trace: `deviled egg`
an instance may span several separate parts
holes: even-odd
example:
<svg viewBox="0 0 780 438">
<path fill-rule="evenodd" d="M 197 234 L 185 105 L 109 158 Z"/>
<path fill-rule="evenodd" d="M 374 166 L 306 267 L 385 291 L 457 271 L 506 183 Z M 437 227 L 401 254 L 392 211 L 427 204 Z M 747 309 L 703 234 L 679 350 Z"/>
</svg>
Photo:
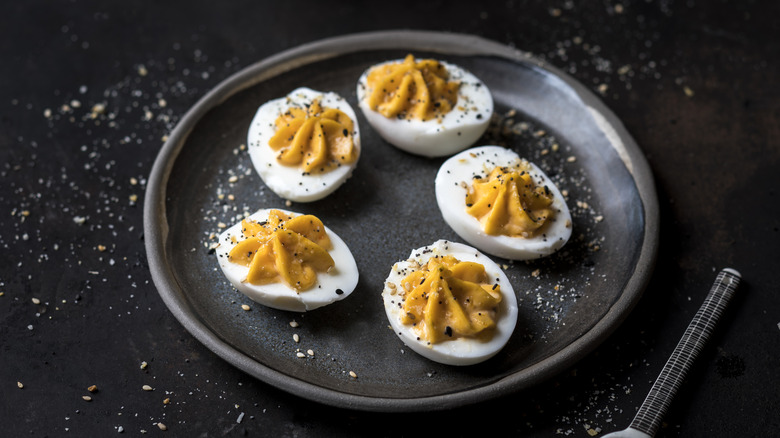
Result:
<svg viewBox="0 0 780 438">
<path fill-rule="evenodd" d="M 552 254 L 565 245 L 572 233 L 572 219 L 564 198 L 556 186 L 541 169 L 532 163 L 522 159 L 514 151 L 498 146 L 483 146 L 466 150 L 446 160 L 439 169 L 435 181 L 435 190 L 437 202 L 444 219 L 457 234 L 467 242 L 481 250 L 493 255 L 509 259 L 520 260 L 534 259 Z"/>
<path fill-rule="evenodd" d="M 219 244 L 215 251 L 220 268 L 233 286 L 254 301 L 272 308 L 293 311 L 306 311 L 315 309 L 345 298 L 352 293 L 358 283 L 358 271 L 356 263 L 346 243 L 316 217 L 278 209 L 262 209 L 225 230 L 219 237 Z"/>
<path fill-rule="evenodd" d="M 497 264 L 475 249 L 463 244 L 439 240 L 431 245 L 413 250 L 408 259 L 394 264 L 386 280 L 382 294 L 385 310 L 391 327 L 404 343 L 415 352 L 431 360 L 450 365 L 472 365 L 486 360 L 498 353 L 508 342 L 514 330 L 518 315 L 517 300 L 509 280 Z"/>
<path fill-rule="evenodd" d="M 405 59 L 389 61 L 372 66 L 360 76 L 357 87 L 358 104 L 370 125 L 389 143 L 410 153 L 430 157 L 447 156 L 459 151 L 474 143 L 487 129 L 493 110 L 493 99 L 486 85 L 474 75 L 459 66 L 447 62 L 430 59 L 417 60 L 410 54 Z"/>
<path fill-rule="evenodd" d="M 290 92 L 287 96 L 269 101 L 259 107 L 248 131 L 248 149 L 253 165 L 266 185 L 281 198 L 298 202 L 309 202 L 321 199 L 333 192 L 349 178 L 359 159 L 361 147 L 359 129 L 354 111 L 347 101 L 336 93 L 316 91 L 308 88 L 299 88 Z"/>
</svg>

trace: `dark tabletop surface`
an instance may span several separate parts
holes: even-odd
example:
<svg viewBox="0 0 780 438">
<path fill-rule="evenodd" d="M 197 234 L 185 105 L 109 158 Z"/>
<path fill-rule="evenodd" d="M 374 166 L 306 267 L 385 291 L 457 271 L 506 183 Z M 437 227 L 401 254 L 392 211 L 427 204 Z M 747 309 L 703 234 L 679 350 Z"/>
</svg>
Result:
<svg viewBox="0 0 780 438">
<path fill-rule="evenodd" d="M 706 294 L 719 268 L 732 267 L 743 273 L 742 285 L 673 401 L 658 436 L 770 436 L 780 430 L 780 198 L 780 3 L 770 1 L 480 2 L 396 2 L 366 6 L 343 2 L 233 2 L 217 7 L 208 2 L 182 2 L 177 5 L 138 4 L 134 2 L 30 1 L 7 4 L 0 20 L 0 390 L 0 436 L 108 436 L 112 434 L 194 436 L 412 436 L 429 432 L 465 436 L 488 431 L 497 436 L 598 436 L 627 426 Z M 653 172 L 660 205 L 660 248 L 654 274 L 639 304 L 611 337 L 571 368 L 527 390 L 497 399 L 444 412 L 385 414 L 325 406 L 282 391 L 241 372 L 204 347 L 173 317 L 153 285 L 144 248 L 143 204 L 147 178 L 165 137 L 189 108 L 219 82 L 252 63 L 292 47 L 331 36 L 386 29 L 421 29 L 474 34 L 527 51 L 585 83 L 623 122 L 645 154 Z"/>
</svg>

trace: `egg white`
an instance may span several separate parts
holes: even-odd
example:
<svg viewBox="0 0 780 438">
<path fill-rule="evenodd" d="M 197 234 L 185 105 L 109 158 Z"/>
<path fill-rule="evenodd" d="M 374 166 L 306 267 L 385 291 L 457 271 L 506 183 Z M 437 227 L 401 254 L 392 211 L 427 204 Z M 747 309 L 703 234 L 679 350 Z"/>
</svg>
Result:
<svg viewBox="0 0 780 438">
<path fill-rule="evenodd" d="M 560 191 L 544 172 L 532 163 L 528 162 L 528 170 L 537 186 L 546 184 L 553 196 L 552 208 L 556 211 L 554 219 L 544 226 L 542 234 L 530 238 L 514 237 L 503 235 L 488 235 L 482 229 L 479 220 L 467 213 L 465 201 L 467 190 L 461 183 L 470 185 L 475 174 L 485 178 L 495 166 L 509 166 L 521 159 L 514 151 L 498 146 L 482 146 L 469 149 L 453 156 L 442 164 L 435 179 L 435 192 L 438 205 L 444 219 L 461 238 L 483 251 L 496 256 L 516 260 L 527 260 L 547 256 L 554 253 L 566 244 L 572 234 L 572 221 L 570 212 Z"/>
<path fill-rule="evenodd" d="M 345 298 L 352 293 L 358 283 L 358 269 L 354 258 L 345 242 L 335 233 L 325 225 L 325 230 L 332 243 L 332 248 L 328 252 L 336 264 L 327 272 L 317 272 L 317 281 L 313 287 L 307 290 L 298 292 L 281 282 L 262 285 L 255 285 L 244 281 L 249 271 L 249 267 L 228 261 L 228 254 L 241 239 L 241 221 L 226 229 L 219 237 L 219 245 L 215 251 L 220 268 L 233 286 L 255 302 L 273 308 L 290 311 L 309 311 Z M 250 220 L 261 222 L 268 218 L 270 209 L 262 209 L 249 216 Z M 276 209 L 290 216 L 295 217 L 301 214 L 280 209 Z M 232 242 L 231 236 L 236 236 L 236 243 Z"/>
<path fill-rule="evenodd" d="M 294 90 L 284 97 L 269 101 L 260 106 L 251 123 L 248 133 L 248 151 L 254 167 L 266 185 L 281 198 L 298 202 L 312 202 L 323 198 L 332 193 L 350 177 L 359 160 L 360 146 L 360 132 L 355 112 L 344 98 L 333 92 L 322 92 L 303 87 Z M 320 99 L 320 103 L 323 108 L 333 108 L 343 111 L 353 122 L 353 141 L 359 155 L 352 163 L 342 165 L 325 173 L 315 174 L 306 174 L 296 166 L 287 166 L 276 161 L 277 152 L 271 149 L 268 143 L 276 131 L 275 120 L 292 106 L 300 107 L 308 105 L 316 99 Z"/>
<path fill-rule="evenodd" d="M 367 102 L 371 92 L 367 84 L 368 73 L 372 68 L 386 64 L 402 62 L 404 60 L 393 60 L 375 65 L 365 71 L 358 80 L 357 89 L 358 105 L 369 123 L 385 141 L 409 153 L 429 157 L 438 157 L 450 155 L 463 149 L 474 143 L 487 129 L 493 112 L 493 99 L 487 86 L 473 74 L 456 65 L 441 61 L 449 73 L 450 79 L 462 82 L 458 94 L 458 100 L 451 110 L 441 120 L 433 119 L 425 121 L 419 120 L 403 120 L 395 118 L 388 118 L 370 108 Z"/>
<path fill-rule="evenodd" d="M 488 257 L 475 249 L 463 244 L 439 240 L 432 244 L 412 251 L 408 259 L 394 264 L 386 280 L 382 295 L 387 316 L 393 330 L 407 346 L 417 353 L 431 360 L 448 365 L 472 365 L 486 360 L 497 354 L 508 342 L 516 326 L 518 314 L 517 300 L 513 288 L 504 272 Z M 423 265 L 433 256 L 451 255 L 461 261 L 468 261 L 482 264 L 489 278 L 496 279 L 500 287 L 502 299 L 497 310 L 497 323 L 492 338 L 486 341 L 461 337 L 429 345 L 427 341 L 419 340 L 411 325 L 401 324 L 403 291 L 402 281 L 409 274 L 414 271 L 416 266 Z M 394 283 L 394 288 L 387 286 Z"/>
</svg>

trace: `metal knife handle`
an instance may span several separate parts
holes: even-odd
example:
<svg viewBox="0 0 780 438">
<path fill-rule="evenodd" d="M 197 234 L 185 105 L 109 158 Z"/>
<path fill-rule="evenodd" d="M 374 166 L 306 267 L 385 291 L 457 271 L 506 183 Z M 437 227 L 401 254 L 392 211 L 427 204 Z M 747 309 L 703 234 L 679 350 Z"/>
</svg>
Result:
<svg viewBox="0 0 780 438">
<path fill-rule="evenodd" d="M 694 360 L 705 344 L 727 304 L 734 294 L 742 275 L 734 269 L 726 268 L 719 273 L 708 295 L 686 330 L 671 356 L 665 365 L 635 417 L 629 427 L 653 436 L 658 429 L 662 419 Z"/>
</svg>

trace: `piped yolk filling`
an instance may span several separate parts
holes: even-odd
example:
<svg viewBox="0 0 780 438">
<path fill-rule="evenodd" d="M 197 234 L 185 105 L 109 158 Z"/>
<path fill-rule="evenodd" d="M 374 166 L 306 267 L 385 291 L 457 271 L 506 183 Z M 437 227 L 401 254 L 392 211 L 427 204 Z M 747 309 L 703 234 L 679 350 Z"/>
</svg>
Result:
<svg viewBox="0 0 780 438">
<path fill-rule="evenodd" d="M 418 337 L 432 344 L 459 338 L 475 338 L 483 340 L 489 339 L 496 324 L 497 308 L 501 300 L 501 293 L 499 284 L 490 284 L 483 265 L 472 262 L 461 262 L 451 255 L 429 259 L 428 263 L 420 269 L 406 276 L 401 283 L 405 292 L 401 320 L 402 324 L 412 324 Z"/>
<path fill-rule="evenodd" d="M 522 164 L 515 167 L 495 167 L 486 178 L 474 178 L 471 186 L 467 187 L 466 202 L 467 212 L 479 220 L 485 234 L 529 238 L 534 237 L 541 233 L 545 224 L 554 219 L 554 214 L 552 193 L 547 186 L 537 186 L 528 172 L 522 169 Z"/>
<path fill-rule="evenodd" d="M 367 85 L 370 91 L 368 102 L 370 108 L 388 118 L 427 120 L 441 117 L 450 112 L 457 102 L 460 82 L 449 80 L 449 74 L 445 66 L 436 60 L 430 59 L 415 61 L 413 55 L 408 54 L 403 62 L 386 64 L 375 67 L 367 74 Z"/>
<path fill-rule="evenodd" d="M 230 261 L 250 268 L 245 281 L 252 284 L 259 285 L 281 282 L 298 292 L 310 289 L 317 282 L 317 272 L 328 272 L 336 264 L 328 252 L 332 245 L 323 224 L 317 217 L 310 215 L 291 217 L 278 210 L 271 210 L 268 219 L 263 222 L 255 222 L 246 219 L 242 221 L 242 234 L 244 238 L 233 247 L 227 256 Z"/>
<path fill-rule="evenodd" d="M 292 107 L 278 117 L 275 122 L 276 132 L 269 142 L 271 149 L 278 152 L 277 159 L 280 163 L 290 166 L 299 166 L 305 173 L 322 173 L 340 165 L 355 162 L 358 153 L 352 135 L 354 124 L 350 117 L 340 110 L 332 108 L 323 108 L 316 98 L 307 108 Z"/>
</svg>

